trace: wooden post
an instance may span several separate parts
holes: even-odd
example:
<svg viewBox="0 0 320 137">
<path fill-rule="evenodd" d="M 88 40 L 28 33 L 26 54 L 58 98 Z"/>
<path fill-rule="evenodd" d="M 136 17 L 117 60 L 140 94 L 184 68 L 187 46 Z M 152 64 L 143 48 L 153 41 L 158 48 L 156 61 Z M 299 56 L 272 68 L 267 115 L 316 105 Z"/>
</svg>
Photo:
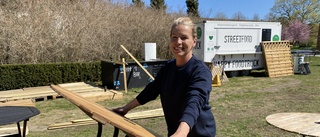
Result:
<svg viewBox="0 0 320 137">
<path fill-rule="evenodd" d="M 141 68 L 142 69 L 148 74 L 150 78 L 152 78 L 153 81 L 154 79 L 154 77 L 146 70 L 134 56 L 122 45 L 119 45 L 128 53 L 126 54 L 130 54 L 129 55 Z"/>
<path fill-rule="evenodd" d="M 127 85 L 126 72 L 126 63 L 124 58 L 122 58 L 123 70 L 124 81 L 124 85 L 125 93 L 127 93 Z"/>
</svg>

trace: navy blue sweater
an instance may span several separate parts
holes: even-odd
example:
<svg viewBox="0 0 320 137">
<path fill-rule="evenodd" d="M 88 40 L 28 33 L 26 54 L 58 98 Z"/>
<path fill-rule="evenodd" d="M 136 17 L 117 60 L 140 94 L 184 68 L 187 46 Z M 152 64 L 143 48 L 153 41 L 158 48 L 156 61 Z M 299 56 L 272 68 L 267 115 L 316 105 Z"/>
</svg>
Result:
<svg viewBox="0 0 320 137">
<path fill-rule="evenodd" d="M 150 101 L 156 99 L 160 95 L 162 105 L 164 112 L 168 130 L 168 136 L 172 135 L 177 129 L 181 121 L 187 122 L 191 129 L 188 136 L 194 136 L 198 137 L 202 136 L 207 137 L 211 137 L 215 136 L 216 128 L 214 117 L 211 111 L 211 107 L 209 105 L 209 99 L 210 93 L 212 89 L 211 85 L 212 83 L 212 75 L 210 71 L 206 65 L 201 61 L 197 59 L 193 56 L 184 66 L 180 67 L 175 66 L 177 60 L 171 60 L 167 62 L 165 66 L 163 66 L 157 74 L 154 81 L 148 84 L 142 92 L 136 97 L 139 103 L 142 105 Z"/>
</svg>

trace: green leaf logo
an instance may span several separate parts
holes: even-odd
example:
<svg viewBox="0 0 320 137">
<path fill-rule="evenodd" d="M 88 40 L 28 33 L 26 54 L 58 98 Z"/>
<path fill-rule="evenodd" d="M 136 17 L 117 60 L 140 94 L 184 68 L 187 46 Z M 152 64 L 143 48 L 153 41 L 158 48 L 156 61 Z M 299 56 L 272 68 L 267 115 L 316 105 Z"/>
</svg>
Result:
<svg viewBox="0 0 320 137">
<path fill-rule="evenodd" d="M 213 36 L 209 36 L 209 39 L 212 40 L 213 38 Z"/>
<path fill-rule="evenodd" d="M 274 35 L 272 39 L 274 41 L 279 41 L 280 39 L 278 35 Z"/>
<path fill-rule="evenodd" d="M 197 32 L 197 39 L 200 39 L 202 35 L 202 31 L 200 27 L 197 27 L 196 34 Z"/>
</svg>

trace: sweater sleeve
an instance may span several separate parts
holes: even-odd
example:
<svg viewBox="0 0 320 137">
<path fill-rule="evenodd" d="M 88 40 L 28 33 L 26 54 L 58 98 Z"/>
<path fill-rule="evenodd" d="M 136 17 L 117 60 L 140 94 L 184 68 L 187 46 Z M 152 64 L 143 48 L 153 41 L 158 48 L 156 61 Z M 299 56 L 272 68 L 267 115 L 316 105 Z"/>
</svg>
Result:
<svg viewBox="0 0 320 137">
<path fill-rule="evenodd" d="M 210 71 L 206 69 L 200 69 L 193 74 L 193 77 L 189 84 L 188 91 L 186 94 L 186 97 L 184 105 L 184 110 L 181 117 L 180 122 L 183 122 L 181 121 L 187 122 L 191 129 L 197 122 L 197 120 L 201 112 L 202 111 L 207 110 L 212 108 L 208 105 L 208 104 L 210 93 L 212 89 L 211 85 L 212 83 L 212 75 Z"/>
<path fill-rule="evenodd" d="M 155 76 L 155 80 L 147 84 L 147 85 L 140 93 L 136 98 L 141 105 L 145 104 L 150 101 L 153 100 L 155 100 L 159 95 L 160 91 L 159 87 L 162 87 L 158 85 L 162 84 L 160 82 L 162 78 L 162 74 L 163 68 L 161 68 L 159 72 L 158 71 L 156 78 Z"/>
</svg>

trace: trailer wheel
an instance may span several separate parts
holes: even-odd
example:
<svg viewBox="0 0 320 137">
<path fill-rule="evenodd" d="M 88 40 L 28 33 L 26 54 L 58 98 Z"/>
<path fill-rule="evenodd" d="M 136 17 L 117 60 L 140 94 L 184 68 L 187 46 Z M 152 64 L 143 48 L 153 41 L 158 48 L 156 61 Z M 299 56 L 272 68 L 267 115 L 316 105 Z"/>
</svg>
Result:
<svg viewBox="0 0 320 137">
<path fill-rule="evenodd" d="M 246 76 L 250 75 L 251 71 L 252 70 L 244 70 L 240 72 L 241 77 L 242 76 Z"/>
<path fill-rule="evenodd" d="M 238 76 L 239 75 L 239 71 L 228 71 L 227 70 L 226 75 L 231 78 L 234 77 Z"/>
</svg>

